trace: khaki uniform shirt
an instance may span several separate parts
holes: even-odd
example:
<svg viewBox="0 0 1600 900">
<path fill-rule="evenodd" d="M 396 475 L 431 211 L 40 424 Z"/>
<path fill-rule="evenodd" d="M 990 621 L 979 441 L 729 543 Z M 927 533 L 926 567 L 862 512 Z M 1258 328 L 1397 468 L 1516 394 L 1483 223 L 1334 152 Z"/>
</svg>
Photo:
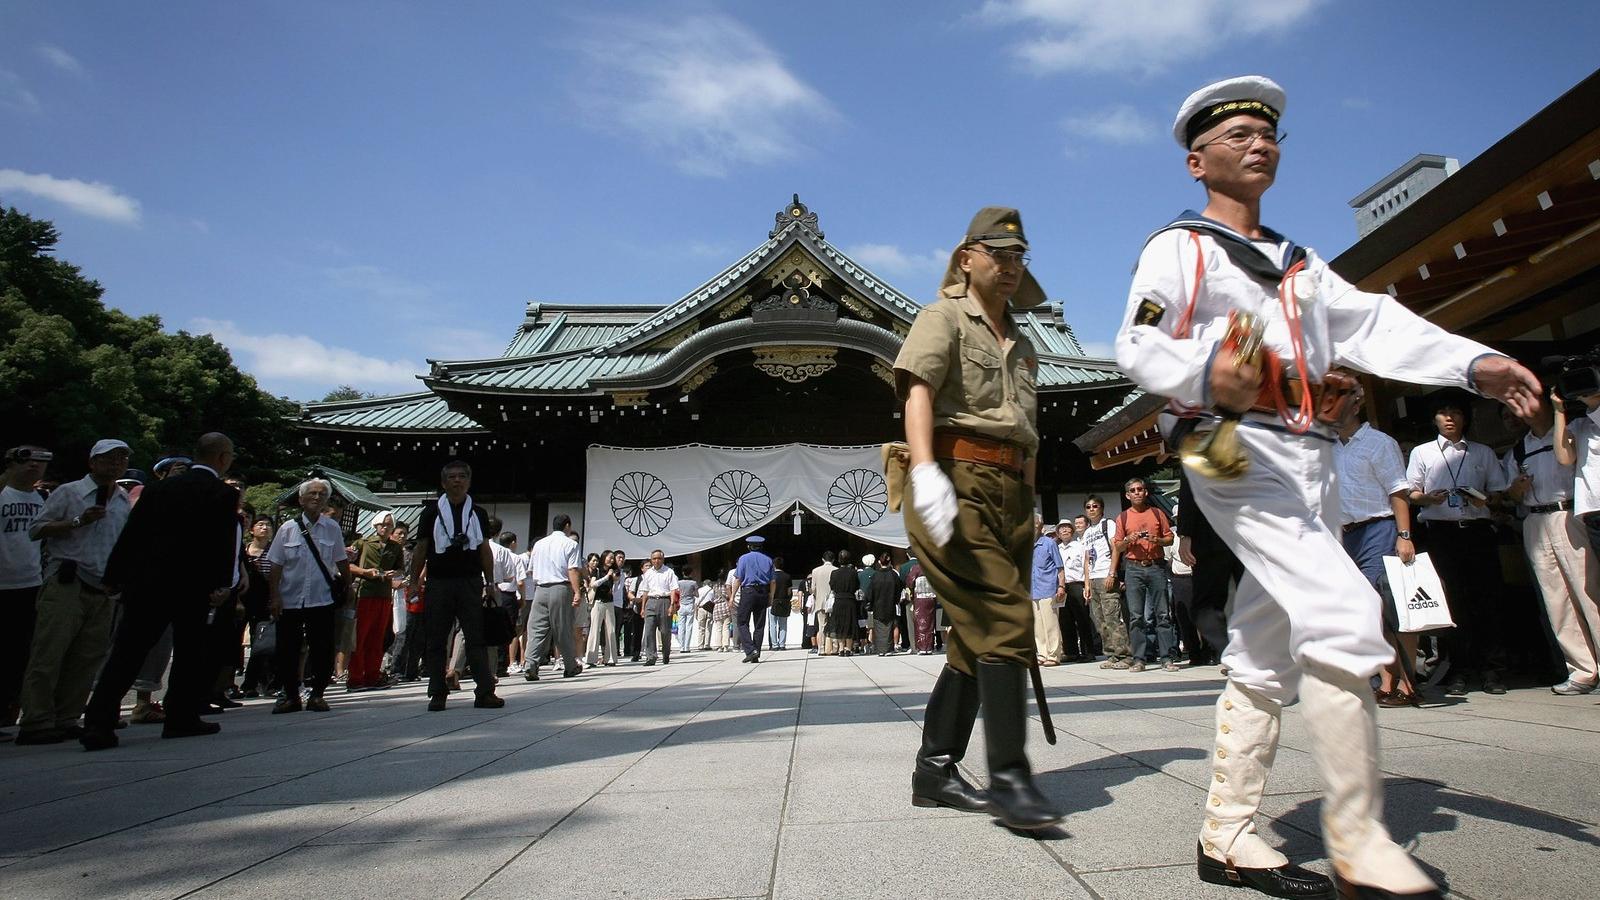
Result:
<svg viewBox="0 0 1600 900">
<path fill-rule="evenodd" d="M 940 300 L 920 310 L 894 364 L 898 397 L 905 399 L 909 390 L 908 373 L 924 380 L 933 387 L 934 428 L 965 432 L 1021 446 L 1031 458 L 1038 450 L 1036 379 L 1038 359 L 1033 345 L 1008 316 L 1004 319 L 1007 341 L 1003 346 L 985 322 L 980 304 L 965 293 L 964 285 L 953 285 L 942 290 Z"/>
</svg>

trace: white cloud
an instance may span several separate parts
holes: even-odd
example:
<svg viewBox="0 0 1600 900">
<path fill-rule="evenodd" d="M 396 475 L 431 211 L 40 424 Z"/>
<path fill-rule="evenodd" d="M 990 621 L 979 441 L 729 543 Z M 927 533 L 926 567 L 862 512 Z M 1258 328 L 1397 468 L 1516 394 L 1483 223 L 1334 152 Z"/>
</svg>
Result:
<svg viewBox="0 0 1600 900">
<path fill-rule="evenodd" d="M 366 307 L 380 307 L 408 332 L 426 336 L 428 353 L 440 359 L 479 359 L 499 356 L 506 344 L 505 338 L 480 329 L 459 326 L 455 312 L 459 308 L 449 289 L 406 277 L 375 265 L 360 264 L 324 269 L 330 283 L 336 290 L 360 296 L 350 298 L 349 302 Z"/>
<path fill-rule="evenodd" d="M 39 112 L 40 104 L 37 96 L 30 91 L 19 75 L 9 70 L 0 69 L 0 108 L 4 108 L 27 113 Z"/>
<path fill-rule="evenodd" d="M 1137 144 L 1157 138 L 1161 133 L 1158 125 L 1129 105 L 1119 105 L 1096 113 L 1068 117 L 1063 123 L 1064 128 L 1075 137 L 1113 144 Z"/>
<path fill-rule="evenodd" d="M 578 95 L 593 126 L 622 132 L 665 154 L 685 174 L 720 177 L 737 166 L 767 164 L 792 159 L 806 149 L 800 136 L 838 116 L 824 97 L 789 70 L 780 56 L 754 33 L 727 16 L 708 14 L 677 20 L 612 19 L 595 22 L 580 47 L 590 66 Z"/>
<path fill-rule="evenodd" d="M 103 183 L 59 178 L 46 174 L 34 174 L 8 168 L 0 170 L 0 192 L 15 191 L 58 202 L 84 215 L 120 223 L 135 224 L 141 219 L 140 202 Z"/>
<path fill-rule="evenodd" d="M 1324 0 L 1122 0 L 1113 4 L 1099 0 L 987 0 L 978 14 L 981 19 L 997 25 L 1019 25 L 1030 35 L 1012 48 L 1024 66 L 1040 74 L 1070 71 L 1157 74 L 1180 62 L 1204 58 L 1225 47 L 1250 47 L 1256 38 L 1280 34 L 1304 22 Z"/>
<path fill-rule="evenodd" d="M 253 335 L 245 333 L 233 321 L 198 318 L 191 321 L 192 328 L 198 333 L 208 334 L 229 348 L 240 367 L 261 379 L 307 382 L 316 385 L 350 384 L 364 390 L 404 388 L 414 389 L 419 385 L 416 376 L 424 368 L 413 361 L 382 359 L 363 355 L 350 349 L 328 345 L 311 336 L 279 333 Z"/>
<path fill-rule="evenodd" d="M 57 46 L 49 44 L 41 44 L 36 49 L 40 56 L 58 69 L 78 77 L 84 77 L 86 73 L 84 68 L 79 60 L 65 50 Z"/>
<path fill-rule="evenodd" d="M 931 275 L 935 277 L 943 272 L 949 261 L 950 251 L 937 249 L 920 254 L 914 252 L 909 253 L 894 244 L 862 243 L 845 248 L 846 255 L 877 273 L 895 275 Z"/>
</svg>

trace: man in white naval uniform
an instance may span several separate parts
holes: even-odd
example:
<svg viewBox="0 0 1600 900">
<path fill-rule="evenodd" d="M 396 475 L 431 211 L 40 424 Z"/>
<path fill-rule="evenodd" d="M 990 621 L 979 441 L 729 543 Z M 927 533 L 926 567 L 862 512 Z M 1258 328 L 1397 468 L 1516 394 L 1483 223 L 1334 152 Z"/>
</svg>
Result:
<svg viewBox="0 0 1600 900">
<path fill-rule="evenodd" d="M 1292 865 L 1258 836 L 1252 824 L 1277 747 L 1281 706 L 1299 696 L 1326 792 L 1322 809 L 1323 833 L 1334 871 L 1346 898 L 1441 897 L 1435 885 L 1390 837 L 1382 823 L 1375 712 L 1368 678 L 1393 657 L 1380 627 L 1379 597 L 1343 549 L 1335 531 L 1340 504 L 1332 462 L 1333 431 L 1313 417 L 1325 374 L 1334 366 L 1422 384 L 1461 385 L 1506 402 L 1520 414 L 1531 408 L 1540 386 L 1532 374 L 1512 360 L 1425 322 L 1388 296 L 1358 292 L 1313 254 L 1260 224 L 1260 199 L 1276 178 L 1284 91 L 1269 79 L 1251 76 L 1215 83 L 1190 96 L 1178 114 L 1173 134 L 1187 152 L 1187 170 L 1208 192 L 1204 213 L 1187 212 L 1152 236 L 1141 253 L 1116 346 L 1117 362 L 1142 388 L 1175 401 L 1160 423 L 1171 441 L 1180 425 L 1210 429 L 1219 409 L 1244 415 L 1237 436 L 1250 465 L 1243 477 L 1227 480 L 1188 470 L 1195 501 L 1246 570 L 1235 597 L 1224 661 L 1230 676 L 1217 705 L 1213 774 L 1198 850 L 1199 875 L 1208 882 L 1248 886 L 1278 897 L 1333 897 L 1328 880 Z M 1264 345 L 1280 357 L 1287 375 L 1314 386 L 1304 406 L 1291 393 L 1286 409 L 1263 391 L 1265 366 L 1238 363 L 1220 344 L 1233 309 L 1256 314 L 1265 322 Z"/>
</svg>

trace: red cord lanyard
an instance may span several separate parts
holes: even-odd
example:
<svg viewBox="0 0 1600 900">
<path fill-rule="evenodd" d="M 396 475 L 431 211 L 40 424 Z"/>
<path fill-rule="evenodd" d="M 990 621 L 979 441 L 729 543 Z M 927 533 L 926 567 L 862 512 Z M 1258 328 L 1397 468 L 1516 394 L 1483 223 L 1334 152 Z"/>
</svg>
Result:
<svg viewBox="0 0 1600 900">
<path fill-rule="evenodd" d="M 1280 369 L 1276 366 L 1268 366 L 1265 375 L 1275 397 L 1280 417 L 1288 429 L 1295 434 L 1305 434 L 1315 421 L 1315 413 L 1304 348 L 1298 301 L 1294 295 L 1294 280 L 1307 270 L 1303 259 L 1290 267 L 1279 284 L 1278 294 L 1288 328 L 1296 372 L 1302 387 L 1299 409 L 1294 414 L 1289 411 Z"/>
</svg>

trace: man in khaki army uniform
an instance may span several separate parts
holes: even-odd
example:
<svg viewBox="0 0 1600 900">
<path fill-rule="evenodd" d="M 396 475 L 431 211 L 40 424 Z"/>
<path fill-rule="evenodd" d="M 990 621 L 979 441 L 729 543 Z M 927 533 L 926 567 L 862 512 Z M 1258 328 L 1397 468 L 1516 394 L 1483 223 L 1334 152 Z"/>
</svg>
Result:
<svg viewBox="0 0 1600 900">
<path fill-rule="evenodd" d="M 903 399 L 910 464 L 905 520 L 911 544 L 951 623 L 945 667 L 930 696 L 913 778 L 913 805 L 990 812 L 1012 828 L 1035 829 L 1058 823 L 1062 817 L 1036 787 L 1024 749 L 1026 725 L 1024 685 L 1037 656 L 1033 632 L 1033 608 L 1027 576 L 1031 562 L 1035 469 L 1038 448 L 1035 349 L 1010 317 L 1010 305 L 1035 306 L 1046 298 L 1027 267 L 1027 244 L 1018 210 L 989 206 L 975 216 L 951 259 L 936 302 L 920 311 L 895 363 L 897 394 Z M 987 791 L 977 791 L 958 772 L 980 703 L 985 711 L 985 743 L 991 780 Z"/>
</svg>

